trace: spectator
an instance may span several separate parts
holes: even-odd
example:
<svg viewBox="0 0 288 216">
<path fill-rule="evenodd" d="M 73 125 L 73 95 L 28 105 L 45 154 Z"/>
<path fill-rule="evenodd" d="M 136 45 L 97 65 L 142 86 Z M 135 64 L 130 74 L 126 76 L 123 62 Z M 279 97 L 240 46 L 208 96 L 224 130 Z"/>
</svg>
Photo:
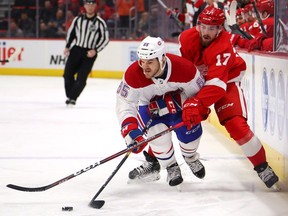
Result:
<svg viewBox="0 0 288 216">
<path fill-rule="evenodd" d="M 18 27 L 17 23 L 13 20 L 11 20 L 10 23 L 10 36 L 8 32 L 7 37 L 18 38 L 23 38 L 24 36 L 24 34 L 22 30 Z"/>
<path fill-rule="evenodd" d="M 99 0 L 98 11 L 98 16 L 99 16 L 107 22 L 107 20 L 110 20 L 113 16 L 114 12 L 115 12 L 113 7 L 108 5 L 107 5 L 105 0 Z"/>
<path fill-rule="evenodd" d="M 30 0 L 25 1 L 21 0 L 14 0 L 14 4 L 12 6 L 11 16 L 14 20 L 18 20 L 20 17 L 22 11 L 24 10 L 28 10 L 28 7 L 32 6 L 31 5 L 31 4 Z"/>
<path fill-rule="evenodd" d="M 51 27 L 51 25 L 48 21 L 47 25 L 45 22 L 41 21 L 40 20 L 40 24 L 39 29 L 40 29 L 39 36 L 41 38 L 54 38 L 56 37 L 55 33 L 55 29 Z"/>
<path fill-rule="evenodd" d="M 45 0 L 44 5 L 44 6 L 40 11 L 40 22 L 42 21 L 46 24 L 52 19 L 55 13 L 56 13 L 51 1 L 52 0 Z"/>
<path fill-rule="evenodd" d="M 72 23 L 72 22 L 75 17 L 72 11 L 70 10 L 68 10 L 66 14 L 66 18 L 64 26 L 65 26 L 65 31 L 67 32 Z"/>
<path fill-rule="evenodd" d="M 116 2 L 117 12 L 119 19 L 119 26 L 121 30 L 120 31 L 120 35 L 122 39 L 126 39 L 128 37 L 127 32 L 127 31 L 129 27 L 129 21 L 130 23 L 129 17 L 131 8 L 133 8 L 135 4 L 134 5 L 134 0 L 117 0 Z"/>
<path fill-rule="evenodd" d="M 22 11 L 20 15 L 20 17 L 18 21 L 18 25 L 22 30 L 25 38 L 26 37 L 34 37 L 35 35 L 35 22 L 28 16 L 28 12 L 26 11 Z"/>
<path fill-rule="evenodd" d="M 150 32 L 149 30 L 150 36 L 154 37 L 158 37 L 159 34 L 160 36 L 159 26 L 160 26 L 162 22 L 161 18 L 162 18 L 160 14 L 159 13 L 159 5 L 157 4 L 153 4 L 151 7 L 149 16 L 150 28 Z"/>
<path fill-rule="evenodd" d="M 145 7 L 144 0 L 137 0 L 137 12 L 140 17 L 142 13 L 145 12 Z"/>
<path fill-rule="evenodd" d="M 56 15 L 54 20 L 53 18 L 51 21 L 51 22 L 54 27 L 55 27 L 56 31 L 56 35 L 57 39 L 59 36 L 60 38 L 65 37 L 66 33 L 65 28 L 65 20 L 64 13 L 62 9 L 57 9 Z"/>
<path fill-rule="evenodd" d="M 149 13 L 147 12 L 143 12 L 141 15 L 138 25 L 138 28 L 136 33 L 138 38 L 143 38 L 147 36 L 148 36 L 149 26 Z"/>
<path fill-rule="evenodd" d="M 66 0 L 58 0 L 57 5 L 57 9 L 62 9 L 64 12 L 66 7 L 65 1 Z"/>
<path fill-rule="evenodd" d="M 80 0 L 70 0 L 69 10 L 73 13 L 73 16 L 77 16 L 79 11 L 80 6 L 79 1 Z"/>
</svg>

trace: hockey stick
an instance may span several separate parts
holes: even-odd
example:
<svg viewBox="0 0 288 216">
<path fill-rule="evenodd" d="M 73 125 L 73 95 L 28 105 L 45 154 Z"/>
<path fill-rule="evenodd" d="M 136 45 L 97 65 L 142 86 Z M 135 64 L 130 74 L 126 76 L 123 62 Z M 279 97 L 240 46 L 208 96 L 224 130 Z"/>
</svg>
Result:
<svg viewBox="0 0 288 216">
<path fill-rule="evenodd" d="M 254 10 L 258 21 L 261 29 L 264 35 L 267 36 L 267 33 L 265 29 L 261 18 L 258 10 L 256 6 L 256 4 L 254 0 L 252 2 L 253 8 Z"/>
<path fill-rule="evenodd" d="M 15 61 L 18 55 L 21 53 L 22 49 L 23 48 L 17 47 L 14 51 L 13 53 L 8 59 L 4 60 L 0 60 L 0 63 L 4 63 L 2 62 L 7 63 L 13 61 Z"/>
<path fill-rule="evenodd" d="M 250 40 L 254 38 L 249 34 L 250 33 L 244 31 L 236 24 L 232 25 L 229 25 L 230 30 L 231 28 L 231 33 L 234 34 L 238 34 L 242 36 L 244 38 Z"/>
<path fill-rule="evenodd" d="M 106 181 L 94 196 L 89 203 L 89 206 L 93 208 L 100 209 L 105 203 L 105 201 L 103 200 L 95 200 L 104 189 L 111 180 L 121 167 L 130 155 L 131 151 L 128 151 L 125 156 L 120 162 L 117 166 L 116 168 L 108 178 Z"/>
<path fill-rule="evenodd" d="M 125 149 L 122 150 L 116 153 L 97 162 L 75 173 L 69 175 L 57 181 L 52 183 L 45 186 L 37 187 L 25 187 L 12 184 L 8 184 L 7 187 L 13 189 L 21 191 L 30 192 L 38 192 L 45 191 L 54 187 L 69 180 L 86 172 L 96 167 L 122 155 L 136 148 L 140 147 L 140 146 L 158 138 L 180 127 L 184 126 L 184 122 L 181 122 L 165 130 L 146 139 L 145 140 Z"/>
<path fill-rule="evenodd" d="M 131 151 L 128 151 L 125 156 L 120 162 L 115 169 L 102 186 L 94 196 L 89 203 L 89 206 L 93 208 L 100 209 L 105 203 L 105 201 L 103 200 L 95 200 L 100 194 L 108 184 L 118 171 L 130 155 Z M 148 128 L 151 124 L 153 119 L 151 118 L 146 124 L 142 131 L 143 135 L 144 134 L 146 133 Z"/>
<path fill-rule="evenodd" d="M 237 1 L 233 0 L 231 3 L 230 8 L 230 16 L 227 11 L 226 9 L 225 11 L 225 15 L 227 22 L 228 25 L 231 30 L 231 33 L 234 34 L 238 34 L 242 36 L 244 38 L 250 40 L 254 38 L 248 33 L 244 31 L 237 25 L 236 20 L 236 19 Z"/>
<path fill-rule="evenodd" d="M 174 20 L 176 24 L 182 31 L 184 30 L 184 26 L 182 22 L 178 19 L 173 11 L 171 11 L 171 16 L 173 20 Z M 157 1 L 167 12 L 167 9 L 169 9 L 162 0 L 157 0 Z"/>
</svg>

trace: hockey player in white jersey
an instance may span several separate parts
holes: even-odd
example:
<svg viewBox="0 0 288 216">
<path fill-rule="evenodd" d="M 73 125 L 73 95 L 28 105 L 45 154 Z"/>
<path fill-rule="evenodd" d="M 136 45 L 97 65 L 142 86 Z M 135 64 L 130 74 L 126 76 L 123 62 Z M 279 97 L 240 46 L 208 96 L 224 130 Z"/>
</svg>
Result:
<svg viewBox="0 0 288 216">
<path fill-rule="evenodd" d="M 193 63 L 179 56 L 167 53 L 164 42 L 161 38 L 148 36 L 143 40 L 138 48 L 137 53 L 139 60 L 131 64 L 126 71 L 117 91 L 117 97 L 116 112 L 121 128 L 121 133 L 125 140 L 128 146 L 144 140 L 142 131 L 145 126 L 147 127 L 147 138 L 182 121 L 182 103 L 189 97 L 193 96 L 201 89 L 204 84 L 204 79 L 196 68 Z M 153 175 L 154 181 L 160 178 L 160 168 L 167 170 L 167 181 L 170 186 L 176 186 L 183 182 L 180 168 L 176 160 L 172 139 L 172 134 L 169 133 L 154 140 L 149 143 L 149 151 L 155 155 L 157 160 L 148 155 L 146 151 L 144 151 L 146 162 L 129 173 L 129 179 L 133 181 L 139 179 L 143 181 Z M 195 119 L 199 119 L 198 123 L 187 129 L 186 125 L 175 130 L 181 152 L 186 162 L 195 176 L 199 178 L 204 178 L 205 174 L 205 169 L 199 158 L 197 151 L 202 133 L 201 120 L 206 119 L 210 111 L 207 107 L 199 107 L 198 112 L 194 113 Z M 143 145 L 132 152 L 136 153 L 141 152 L 145 147 Z"/>
</svg>

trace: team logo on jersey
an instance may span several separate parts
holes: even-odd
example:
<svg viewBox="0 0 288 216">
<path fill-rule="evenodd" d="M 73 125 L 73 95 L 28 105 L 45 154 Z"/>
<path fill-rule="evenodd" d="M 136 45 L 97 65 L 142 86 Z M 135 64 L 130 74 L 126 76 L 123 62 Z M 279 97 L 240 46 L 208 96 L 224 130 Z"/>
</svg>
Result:
<svg viewBox="0 0 288 216">
<path fill-rule="evenodd" d="M 92 32 L 96 31 L 96 26 L 92 24 L 89 26 L 89 31 Z"/>
<path fill-rule="evenodd" d="M 199 88 L 202 88 L 204 86 L 205 82 L 205 81 L 202 77 L 200 78 L 201 77 L 197 78 L 196 82 Z"/>
</svg>

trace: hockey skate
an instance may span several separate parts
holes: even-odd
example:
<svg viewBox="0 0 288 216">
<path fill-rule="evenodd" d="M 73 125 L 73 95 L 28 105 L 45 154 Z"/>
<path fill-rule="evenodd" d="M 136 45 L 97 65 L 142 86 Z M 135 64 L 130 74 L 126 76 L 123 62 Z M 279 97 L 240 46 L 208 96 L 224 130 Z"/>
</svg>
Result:
<svg viewBox="0 0 288 216">
<path fill-rule="evenodd" d="M 72 107 L 76 105 L 76 101 L 68 98 L 65 102 L 67 106 L 68 107 Z"/>
<path fill-rule="evenodd" d="M 182 177 L 180 168 L 177 162 L 175 162 L 175 163 L 171 165 L 168 167 L 167 168 L 167 182 L 168 182 L 170 186 L 176 186 L 182 183 L 183 182 L 183 178 Z"/>
<path fill-rule="evenodd" d="M 205 169 L 204 165 L 200 162 L 199 158 L 199 154 L 197 152 L 194 156 L 190 157 L 185 157 L 184 155 L 184 159 L 188 165 L 195 176 L 201 179 L 205 177 Z"/>
<path fill-rule="evenodd" d="M 271 187 L 277 191 L 279 191 L 281 190 L 277 182 L 279 181 L 279 180 L 278 176 L 274 173 L 273 169 L 269 166 L 267 162 L 265 162 L 255 167 L 254 169 L 258 174 L 258 175 L 260 178 L 265 184 L 268 188 L 272 188 Z"/>
<path fill-rule="evenodd" d="M 160 179 L 160 165 L 156 158 L 152 157 L 145 151 L 143 151 L 146 161 L 141 165 L 140 166 L 135 168 L 131 171 L 129 173 L 129 178 L 128 183 L 143 183 L 156 181 Z"/>
</svg>

